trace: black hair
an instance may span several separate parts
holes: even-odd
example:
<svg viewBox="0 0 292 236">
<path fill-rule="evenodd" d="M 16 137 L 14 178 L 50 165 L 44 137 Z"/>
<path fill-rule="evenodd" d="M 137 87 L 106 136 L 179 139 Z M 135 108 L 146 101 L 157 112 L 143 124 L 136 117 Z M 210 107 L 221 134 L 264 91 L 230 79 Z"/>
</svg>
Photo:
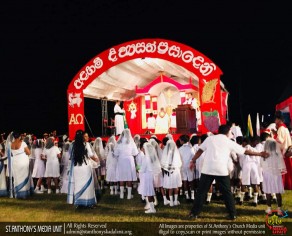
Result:
<svg viewBox="0 0 292 236">
<path fill-rule="evenodd" d="M 230 130 L 230 126 L 228 125 L 220 125 L 218 131 L 219 134 L 222 134 L 227 135 Z"/>
<path fill-rule="evenodd" d="M 168 137 L 164 137 L 162 140 L 163 145 L 166 146 L 166 144 L 169 139 Z"/>
<path fill-rule="evenodd" d="M 145 138 L 144 137 L 140 138 L 139 142 L 140 140 L 140 149 L 143 148 L 144 143 L 148 142 L 149 141 Z"/>
<path fill-rule="evenodd" d="M 103 148 L 105 148 L 107 143 L 107 141 L 103 140 L 102 141 Z"/>
<path fill-rule="evenodd" d="M 266 132 L 262 132 L 260 136 L 261 141 L 266 141 L 266 139 L 270 137 L 270 134 Z"/>
<path fill-rule="evenodd" d="M 177 139 L 175 143 L 176 143 L 177 148 L 180 148 L 182 145 L 181 141 L 179 140 L 181 139 Z"/>
<path fill-rule="evenodd" d="M 250 139 L 248 137 L 244 137 L 242 140 L 242 143 L 245 143 L 250 144 Z"/>
<path fill-rule="evenodd" d="M 191 145 L 194 146 L 194 145 L 199 143 L 200 141 L 200 136 L 196 135 L 193 135 L 190 140 Z"/>
<path fill-rule="evenodd" d="M 190 139 L 188 135 L 184 134 L 180 136 L 179 139 L 180 140 L 184 143 L 190 142 L 189 141 Z"/>
<path fill-rule="evenodd" d="M 208 139 L 208 135 L 206 134 L 202 134 L 201 137 L 201 142 L 202 144 L 207 137 Z"/>
<path fill-rule="evenodd" d="M 13 131 L 13 133 L 12 134 L 15 139 L 19 138 L 21 136 L 19 132 L 17 131 Z"/>
<path fill-rule="evenodd" d="M 87 156 L 87 149 L 85 148 L 83 134 L 84 136 L 84 131 L 80 130 L 77 130 L 75 136 L 74 142 L 73 144 L 73 148 L 74 166 L 78 165 L 82 165 L 82 164 L 84 161 L 86 165 L 87 164 L 85 160 L 85 156 Z"/>
<path fill-rule="evenodd" d="M 243 141 L 243 136 L 240 136 L 236 137 L 236 143 L 239 143 L 237 144 L 242 145 Z"/>
<path fill-rule="evenodd" d="M 252 146 L 254 146 L 261 142 L 261 140 L 259 136 L 255 136 L 251 138 L 251 142 Z"/>
</svg>

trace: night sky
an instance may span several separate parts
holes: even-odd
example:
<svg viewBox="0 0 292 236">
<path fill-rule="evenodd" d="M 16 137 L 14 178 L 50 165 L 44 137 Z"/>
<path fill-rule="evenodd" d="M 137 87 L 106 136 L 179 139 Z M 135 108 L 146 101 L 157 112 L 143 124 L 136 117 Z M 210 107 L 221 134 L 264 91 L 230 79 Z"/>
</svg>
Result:
<svg viewBox="0 0 292 236">
<path fill-rule="evenodd" d="M 90 59 L 113 46 L 132 40 L 147 38 L 162 38 L 179 42 L 190 46 L 210 58 L 223 72 L 221 79 L 229 93 L 229 119 L 245 128 L 248 114 L 251 113 L 253 124 L 257 113 L 273 116 L 275 107 L 291 77 L 292 47 L 292 26 L 291 7 L 284 4 L 253 1 L 242 3 L 224 3 L 205 1 L 181 1 L 163 0 L 157 1 L 141 0 L 73 1 L 9 1 L 2 3 L 0 8 L 1 26 L 1 93 L 0 133 L 15 130 L 39 135 L 56 129 L 60 135 L 68 132 L 66 91 L 69 84 L 75 75 Z M 85 99 L 85 115 L 95 136 L 100 134 L 100 100 Z"/>
</svg>

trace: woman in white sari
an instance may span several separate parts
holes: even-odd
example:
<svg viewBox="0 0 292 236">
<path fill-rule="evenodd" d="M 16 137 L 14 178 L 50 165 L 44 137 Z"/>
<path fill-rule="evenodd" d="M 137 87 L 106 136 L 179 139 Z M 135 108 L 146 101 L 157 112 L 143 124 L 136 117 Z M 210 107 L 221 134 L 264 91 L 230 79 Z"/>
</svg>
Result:
<svg viewBox="0 0 292 236">
<path fill-rule="evenodd" d="M 11 143 L 11 176 L 9 177 L 13 177 L 14 197 L 17 198 L 25 199 L 29 196 L 30 196 L 33 191 L 33 185 L 31 190 L 31 179 L 29 171 L 29 159 L 30 151 L 26 143 L 21 140 L 21 138 L 20 133 L 16 132 L 13 132 L 12 135 L 14 139 Z"/>
<path fill-rule="evenodd" d="M 70 151 L 71 165 L 69 177 L 68 193 L 67 202 L 70 204 L 74 203 L 75 207 L 87 207 L 92 208 L 96 203 L 96 198 L 93 178 L 91 165 L 89 164 L 89 160 L 92 159 L 97 162 L 98 158 L 94 157 L 94 154 L 91 149 L 89 142 L 84 142 L 84 138 L 83 136 L 84 132 L 81 130 L 77 130 L 74 141 L 70 147 Z"/>
</svg>

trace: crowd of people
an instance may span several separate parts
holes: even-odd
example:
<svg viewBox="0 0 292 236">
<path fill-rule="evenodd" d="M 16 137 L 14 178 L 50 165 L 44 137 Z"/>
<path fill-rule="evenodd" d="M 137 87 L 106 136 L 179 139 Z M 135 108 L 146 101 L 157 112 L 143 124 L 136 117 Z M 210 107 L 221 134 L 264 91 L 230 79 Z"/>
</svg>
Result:
<svg viewBox="0 0 292 236">
<path fill-rule="evenodd" d="M 261 199 L 267 206 L 266 213 L 271 214 L 273 199 L 277 204 L 277 213 L 282 215 L 282 197 L 285 187 L 285 181 L 291 183 L 291 172 L 285 175 L 291 166 L 286 168 L 285 159 L 292 157 L 292 147 L 291 138 L 288 128 L 284 125 L 282 116 L 278 115 L 275 119 L 275 131 L 268 129 L 262 131 L 260 137 L 246 138 L 233 126 L 228 124 L 219 126 L 218 133 L 214 134 L 210 133 L 201 135 L 195 134 L 190 135 L 184 134 L 180 135 L 178 140 L 174 140 L 172 134 L 166 134 L 162 140 L 158 140 L 154 134 L 148 139 L 137 134 L 132 135 L 129 128 L 123 129 L 118 137 L 112 136 L 106 140 L 98 137 L 93 140 L 89 140 L 88 134 L 81 130 L 77 131 L 74 140 L 69 141 L 67 136 L 58 137 L 55 132 L 40 139 L 14 132 L 1 141 L 0 150 L 1 159 L 0 164 L 0 195 L 18 198 L 26 198 L 33 194 L 54 194 L 67 194 L 67 202 L 79 208 L 95 207 L 104 189 L 108 187 L 110 195 L 116 195 L 121 199 L 131 200 L 136 190 L 145 204 L 145 213 L 156 213 L 156 208 L 161 198 L 161 204 L 171 207 L 179 206 L 182 198 L 193 202 L 189 217 L 195 220 L 199 215 L 204 204 L 209 204 L 213 197 L 222 197 L 229 215 L 228 219 L 236 219 L 235 203 L 243 205 L 246 200 L 252 198 L 252 204 L 256 207 Z"/>
</svg>

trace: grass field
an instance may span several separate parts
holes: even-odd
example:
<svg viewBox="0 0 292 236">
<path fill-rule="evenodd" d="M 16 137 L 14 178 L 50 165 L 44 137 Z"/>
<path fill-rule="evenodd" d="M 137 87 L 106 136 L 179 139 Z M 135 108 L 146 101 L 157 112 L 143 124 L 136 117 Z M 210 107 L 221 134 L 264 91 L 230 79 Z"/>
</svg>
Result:
<svg viewBox="0 0 292 236">
<path fill-rule="evenodd" d="M 75 209 L 75 207 L 66 203 L 66 194 L 35 194 L 26 200 L 12 199 L 5 197 L 0 198 L 0 216 L 1 222 L 190 222 L 187 216 L 192 205 L 192 203 L 185 200 L 183 196 L 178 197 L 182 205 L 172 207 L 164 206 L 161 198 L 157 208 L 157 213 L 153 214 L 144 214 L 144 204 L 135 190 L 133 200 L 120 199 L 118 195 L 113 196 L 109 195 L 109 188 L 99 198 L 96 209 Z M 256 207 L 252 206 L 251 202 L 245 202 L 243 206 L 236 205 L 238 217 L 235 222 L 264 222 L 266 205 L 260 204 Z M 221 200 L 212 200 L 211 204 L 205 205 L 199 219 L 195 222 L 226 222 L 225 217 L 227 214 L 224 204 Z M 292 191 L 287 189 L 283 196 L 283 210 L 288 210 L 288 216 L 292 205 Z M 290 215 L 288 218 L 285 218 L 285 222 L 292 222 Z M 273 204 L 273 209 L 276 209 L 276 204 Z"/>
</svg>

